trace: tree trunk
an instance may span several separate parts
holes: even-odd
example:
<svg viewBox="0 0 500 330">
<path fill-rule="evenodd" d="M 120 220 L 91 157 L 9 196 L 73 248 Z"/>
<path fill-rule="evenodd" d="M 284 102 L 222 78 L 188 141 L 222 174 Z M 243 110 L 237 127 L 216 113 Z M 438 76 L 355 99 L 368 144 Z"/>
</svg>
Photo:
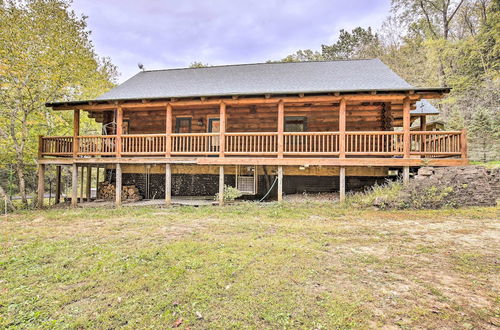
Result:
<svg viewBox="0 0 500 330">
<path fill-rule="evenodd" d="M 485 163 L 487 162 L 488 158 L 487 153 L 489 152 L 487 151 L 488 145 L 487 147 L 487 142 L 483 140 L 483 160 L 481 160 Z"/>
<path fill-rule="evenodd" d="M 12 203 L 9 198 L 8 198 L 6 193 L 2 186 L 0 186 L 0 197 L 2 200 L 6 202 L 7 206 L 7 210 L 10 211 L 14 211 L 15 209 Z"/>
<path fill-rule="evenodd" d="M 19 188 L 19 192 L 23 205 L 26 206 L 28 205 L 28 201 L 26 193 L 26 184 L 23 165 L 24 164 L 17 162 L 15 166 L 16 166 L 16 172 L 18 179 Z"/>
<path fill-rule="evenodd" d="M 443 61 L 440 56 L 439 63 L 440 61 L 439 67 L 440 83 L 440 87 L 446 87 L 446 81 L 447 81 L 445 72 L 444 68 Z"/>
</svg>

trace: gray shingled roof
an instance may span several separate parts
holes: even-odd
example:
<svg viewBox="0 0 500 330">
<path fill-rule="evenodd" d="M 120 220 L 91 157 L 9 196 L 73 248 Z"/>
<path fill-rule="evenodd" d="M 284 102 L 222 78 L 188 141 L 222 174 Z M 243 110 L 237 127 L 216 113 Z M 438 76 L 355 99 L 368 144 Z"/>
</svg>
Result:
<svg viewBox="0 0 500 330">
<path fill-rule="evenodd" d="M 378 59 L 359 60 L 281 63 L 264 63 L 218 66 L 202 68 L 192 68 L 155 70 L 140 72 L 123 83 L 93 100 L 66 101 L 46 103 L 46 106 L 51 106 L 97 102 L 198 97 L 228 97 L 234 95 L 250 96 L 269 94 L 274 95 L 297 94 L 316 94 L 336 92 L 344 93 L 359 92 L 404 92 L 408 91 L 423 92 L 449 92 L 450 88 L 417 88 L 410 85 Z M 413 114 L 425 114 L 417 111 L 430 111 L 430 114 L 435 114 L 437 110 L 427 103 L 417 107 Z"/>
<path fill-rule="evenodd" d="M 411 111 L 412 116 L 413 115 L 437 115 L 440 113 L 439 110 L 426 100 L 421 100 L 416 103 L 416 109 Z"/>
<path fill-rule="evenodd" d="M 148 99 L 157 98 L 238 95 L 279 94 L 309 93 L 382 90 L 386 91 L 395 90 L 406 90 L 414 88 L 378 59 L 361 60 L 286 63 L 270 63 L 217 66 L 212 67 L 145 71 L 139 73 L 96 99 L 101 100 Z"/>
</svg>

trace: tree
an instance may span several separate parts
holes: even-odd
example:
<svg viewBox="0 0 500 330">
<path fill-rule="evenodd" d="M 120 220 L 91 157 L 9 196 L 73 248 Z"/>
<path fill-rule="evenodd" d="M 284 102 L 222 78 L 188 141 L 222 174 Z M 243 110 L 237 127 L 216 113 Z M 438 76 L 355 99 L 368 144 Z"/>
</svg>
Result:
<svg viewBox="0 0 500 330">
<path fill-rule="evenodd" d="M 14 163 L 19 188 L 23 203 L 27 205 L 25 171 L 26 164 L 33 164 L 36 158 L 37 135 L 62 133 L 70 127 L 68 114 L 51 112 L 43 103 L 57 100 L 86 99 L 94 97 L 113 86 L 113 81 L 116 76 L 116 68 L 106 59 L 98 57 L 89 38 L 90 34 L 86 27 L 85 17 L 78 17 L 69 9 L 70 1 L 64 0 L 8 0 L 0 3 L 0 110 L 1 162 Z"/>
<path fill-rule="evenodd" d="M 321 54 L 324 59 L 329 60 L 363 59 L 370 58 L 374 58 L 380 56 L 380 48 L 381 46 L 379 38 L 377 34 L 372 32 L 371 26 L 366 29 L 358 27 L 349 32 L 343 29 L 340 30 L 340 34 L 337 42 L 331 45 L 322 45 L 321 48 L 322 49 Z"/>
<path fill-rule="evenodd" d="M 498 155 L 500 135 L 500 45 L 500 0 L 392 0 L 392 14 L 377 32 L 359 27 L 349 32 L 341 30 L 338 41 L 331 45 L 322 45 L 321 52 L 311 50 L 299 51 L 284 58 L 283 61 L 352 59 L 378 57 L 393 70 L 412 85 L 421 87 L 438 85 L 451 87 L 451 93 L 438 103 L 441 112 L 440 117 L 445 120 L 447 128 L 456 129 L 471 129 L 470 150 L 488 149 L 487 155 Z M 471 158 L 477 157 L 478 152 L 471 152 Z M 484 115 L 491 119 L 490 123 L 486 124 Z M 482 125 L 492 129 L 479 130 Z M 482 112 L 482 117 L 476 117 Z"/>
<path fill-rule="evenodd" d="M 475 114 L 471 123 L 470 127 L 471 139 L 474 143 L 473 151 L 475 151 L 480 157 L 481 161 L 485 162 L 491 159 L 493 155 L 492 152 L 497 149 L 491 149 L 492 145 L 498 147 L 498 136 L 494 136 L 498 134 L 498 126 L 497 128 L 497 132 L 495 132 L 495 127 L 494 122 L 491 116 L 486 109 L 479 109 Z"/>
<path fill-rule="evenodd" d="M 466 0 L 392 0 L 392 10 L 401 21 L 407 23 L 411 29 L 421 29 L 427 38 L 433 40 L 448 40 L 450 36 L 450 28 L 459 10 Z M 441 50 L 442 42 L 437 42 L 429 45 L 437 46 L 434 53 L 437 58 L 437 71 L 439 74 L 440 86 L 447 86 L 447 81 L 444 66 L 444 59 L 441 55 Z"/>
<path fill-rule="evenodd" d="M 293 54 L 289 55 L 281 60 L 281 62 L 321 61 L 330 60 L 364 59 L 379 57 L 381 53 L 381 44 L 378 35 L 372 32 L 371 27 L 366 28 L 358 27 L 349 32 L 343 29 L 340 30 L 338 41 L 331 45 L 321 45 L 321 51 L 314 51 L 310 49 L 303 50 L 299 50 Z"/>
<path fill-rule="evenodd" d="M 297 52 L 282 59 L 281 62 L 295 62 L 314 61 L 320 61 L 324 60 L 324 58 L 322 54 L 316 51 L 310 50 L 311 49 L 308 49 L 304 50 L 298 50 Z"/>
<path fill-rule="evenodd" d="M 209 64 L 203 64 L 205 63 L 195 61 L 190 64 L 189 68 L 200 68 L 209 67 Z"/>
<path fill-rule="evenodd" d="M 421 22 L 425 22 L 426 31 L 431 38 L 436 39 L 445 38 L 443 39 L 448 40 L 450 33 L 450 27 L 459 10 L 466 1 L 467 0 L 392 0 L 392 8 L 394 12 L 399 12 L 400 19 L 405 20 L 410 23 Z"/>
</svg>

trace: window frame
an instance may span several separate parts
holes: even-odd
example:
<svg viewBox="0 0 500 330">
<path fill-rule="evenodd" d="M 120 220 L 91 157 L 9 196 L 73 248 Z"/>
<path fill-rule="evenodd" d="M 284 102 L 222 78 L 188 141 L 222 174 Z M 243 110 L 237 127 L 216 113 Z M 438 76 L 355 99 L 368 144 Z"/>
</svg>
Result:
<svg viewBox="0 0 500 330">
<path fill-rule="evenodd" d="M 284 132 L 306 132 L 308 129 L 308 120 L 307 116 L 285 116 L 284 121 Z M 288 125 L 290 121 L 302 121 L 303 126 L 303 130 L 301 131 L 291 131 L 287 130 L 287 125 Z"/>
<path fill-rule="evenodd" d="M 186 120 L 189 122 L 189 126 L 188 133 L 192 133 L 192 117 L 176 117 L 175 120 L 175 133 L 180 133 L 180 124 L 182 120 Z"/>
</svg>

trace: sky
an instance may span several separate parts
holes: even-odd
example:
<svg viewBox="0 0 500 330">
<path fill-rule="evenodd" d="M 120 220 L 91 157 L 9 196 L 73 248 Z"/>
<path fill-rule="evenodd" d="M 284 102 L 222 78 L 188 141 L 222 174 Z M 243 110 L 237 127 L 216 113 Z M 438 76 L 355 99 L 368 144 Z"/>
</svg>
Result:
<svg viewBox="0 0 500 330">
<path fill-rule="evenodd" d="M 262 0 L 258 1 L 232 0 L 73 0 L 72 6 L 76 13 L 87 16 L 88 27 L 92 32 L 91 38 L 99 56 L 109 56 L 121 74 L 117 82 L 122 82 L 135 74 L 139 71 L 137 64 L 142 63 L 146 70 L 186 67 L 195 61 L 213 65 L 265 62 L 269 60 L 278 60 L 300 49 L 320 49 L 321 44 L 331 44 L 337 39 L 340 29 L 350 30 L 358 26 L 378 28 L 389 13 L 390 0 Z"/>
</svg>

